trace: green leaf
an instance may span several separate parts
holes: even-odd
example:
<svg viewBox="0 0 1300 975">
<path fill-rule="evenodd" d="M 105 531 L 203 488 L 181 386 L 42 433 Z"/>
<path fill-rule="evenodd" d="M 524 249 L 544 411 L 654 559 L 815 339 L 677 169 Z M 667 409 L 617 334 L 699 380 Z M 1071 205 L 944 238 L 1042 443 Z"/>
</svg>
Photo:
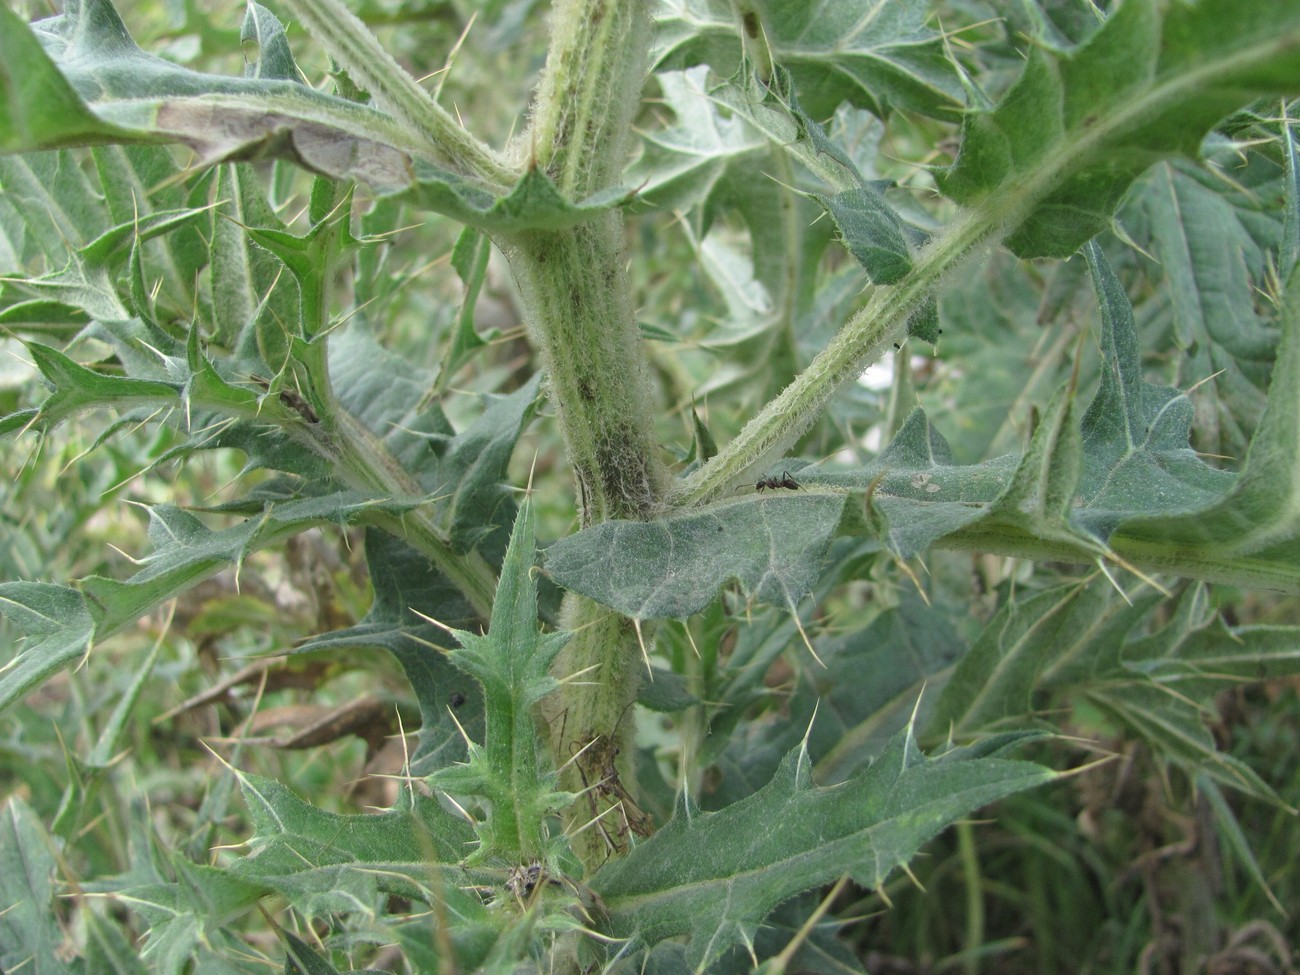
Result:
<svg viewBox="0 0 1300 975">
<path fill-rule="evenodd" d="M 222 963 L 228 951 L 248 947 L 227 928 L 231 922 L 253 908 L 267 892 L 267 887 L 246 881 L 226 869 L 195 864 L 165 853 L 172 879 L 164 880 L 156 865 L 137 865 L 137 873 L 94 885 L 99 891 L 112 893 L 116 902 L 130 909 L 146 922 L 147 942 L 139 955 L 151 972 L 167 975 L 180 975 L 192 965 L 215 971 L 230 970 Z"/>
<path fill-rule="evenodd" d="M 701 230 L 708 227 L 717 209 L 732 200 L 735 185 L 744 185 L 747 192 L 771 192 L 760 172 L 763 159 L 768 157 L 768 140 L 740 117 L 720 111 L 710 92 L 707 69 L 699 67 L 681 71 L 666 71 L 656 75 L 664 106 L 673 112 L 674 124 L 644 134 L 642 155 L 625 171 L 626 184 L 637 187 L 636 203 L 645 203 L 661 208 L 685 211 L 697 207 L 702 208 Z"/>
<path fill-rule="evenodd" d="M 995 729 L 1003 720 L 1019 726 L 1034 709 L 1033 696 L 1045 674 L 1059 674 L 1061 683 L 1072 670 L 1086 680 L 1093 672 L 1114 659 L 1118 645 L 1159 601 L 1159 594 L 1148 594 L 1129 605 L 1115 599 L 1104 585 L 1083 582 L 1055 588 L 1023 598 L 1008 598 L 956 666 L 928 720 L 929 736 L 938 737 L 952 734 L 961 739 Z"/>
<path fill-rule="evenodd" d="M 443 632 L 420 616 L 417 612 L 451 626 L 471 626 L 476 614 L 460 593 L 429 564 L 428 559 L 394 536 L 376 529 L 366 530 L 366 560 L 375 597 L 364 618 L 354 626 L 312 637 L 295 648 L 295 652 L 340 652 L 350 649 L 382 649 L 392 653 L 401 665 L 419 704 L 422 718 L 417 748 L 410 758 L 411 774 L 423 775 L 464 758 L 465 746 L 460 729 L 472 736 L 482 734 L 482 696 L 477 682 L 451 664 L 438 644 L 447 642 Z"/>
<path fill-rule="evenodd" d="M 1194 563 L 1227 567 L 1244 578 L 1268 579 L 1294 586 L 1300 583 L 1295 567 L 1300 565 L 1300 428 L 1295 419 L 1300 413 L 1300 273 L 1293 272 L 1286 287 L 1278 323 L 1282 333 L 1265 410 L 1236 481 L 1225 495 L 1205 506 L 1186 506 L 1182 511 L 1131 517 L 1120 523 L 1111 542 L 1127 557 L 1140 558 L 1150 552 L 1174 550 Z"/>
<path fill-rule="evenodd" d="M 237 572 L 249 554 L 313 527 L 326 524 L 341 525 L 369 520 L 383 513 L 398 513 L 418 506 L 419 500 L 380 502 L 355 492 L 340 492 L 332 495 L 267 506 L 260 514 L 229 528 L 213 531 L 194 515 L 167 503 L 149 507 L 149 536 L 155 550 L 137 561 L 143 567 L 125 582 L 96 576 L 82 581 L 86 591 L 103 611 L 98 638 L 134 620 L 151 608 L 220 570 L 233 567 Z"/>
<path fill-rule="evenodd" d="M 1203 585 L 1187 589 L 1165 625 L 1148 633 L 1143 630 L 1164 597 L 1149 589 L 1121 598 L 1105 580 L 1093 579 L 1005 602 L 957 666 L 928 721 L 930 738 L 967 737 L 1034 723 L 1034 715 L 1057 704 L 1095 710 L 1148 742 L 1159 759 L 1260 798 L 1275 800 L 1272 790 L 1249 768 L 1218 750 L 1205 720 L 1214 713 L 1216 695 L 1239 681 L 1280 678 L 1300 671 L 1300 627 L 1229 627 L 1210 609 Z"/>
<path fill-rule="evenodd" d="M 58 868 L 53 842 L 30 807 L 15 795 L 0 810 L 0 971 L 28 971 L 61 975 L 79 971 L 65 963 L 64 935 L 59 926 L 55 885 Z"/>
<path fill-rule="evenodd" d="M 123 754 L 122 740 L 129 728 L 131 719 L 148 680 L 152 675 L 162 644 L 157 642 L 131 675 L 124 687 L 90 752 L 85 755 L 68 755 L 68 782 L 50 830 L 59 836 L 71 840 L 84 825 L 84 812 L 94 808 L 99 787 L 109 770 Z"/>
<path fill-rule="evenodd" d="M 74 88 L 86 101 L 66 107 L 38 129 L 4 131 L 9 151 L 25 151 L 56 146 L 114 141 L 180 141 L 194 149 L 204 163 L 236 158 L 283 156 L 338 178 L 359 177 L 381 191 L 410 187 L 410 140 L 402 137 L 398 128 L 378 112 L 318 92 L 290 80 L 224 78 L 185 70 L 144 53 L 133 42 L 109 0 L 86 0 L 68 5 L 63 14 L 39 22 L 30 29 L 14 18 L 5 32 L 14 56 L 39 65 L 42 78 L 61 72 L 64 91 L 20 90 L 22 112 L 35 113 L 43 96 L 65 99 Z"/>
<path fill-rule="evenodd" d="M 210 204 L 202 195 L 211 181 L 200 177 L 192 188 L 186 186 L 180 169 L 165 146 L 112 146 L 93 149 L 92 155 L 109 214 L 118 226 L 132 226 L 142 214 L 189 211 L 210 213 Z M 202 295 L 196 294 L 197 276 L 210 262 L 207 229 L 196 221 L 155 239 L 134 262 L 132 286 L 140 285 L 130 304 L 136 315 L 154 320 L 190 320 L 197 310 L 205 318 L 211 317 L 211 306 Z M 146 273 L 152 283 L 144 285 Z"/>
<path fill-rule="evenodd" d="M 574 204 L 563 197 L 547 176 L 533 167 L 516 175 L 514 185 L 488 185 L 448 167 L 421 132 L 375 110 L 283 78 L 290 65 L 280 47 L 280 30 L 264 7 L 251 12 L 245 28 L 268 42 L 272 67 L 245 78 L 228 78 L 186 70 L 142 52 L 131 39 L 109 0 L 84 0 L 28 28 L 6 11 L 6 48 L 14 63 L 28 65 L 38 84 L 6 84 L 8 116 L 0 116 L 0 147 L 9 152 L 106 142 L 179 142 L 196 152 L 199 167 L 240 160 L 287 159 L 315 173 L 338 180 L 359 179 L 380 194 L 407 193 L 423 207 L 443 212 L 474 226 L 496 231 L 554 229 L 572 226 L 627 200 L 628 191 L 616 187 Z M 67 105 L 42 125 L 31 121 L 44 110 L 46 96 Z"/>
<path fill-rule="evenodd" d="M 1175 154 L 1194 155 L 1207 129 L 1255 96 L 1300 92 L 1300 65 L 1292 52 L 1300 37 L 1300 8 L 1280 8 L 1269 0 L 1209 0 L 1171 3 L 1164 11 L 1154 0 L 1127 0 L 1112 11 L 1101 27 L 1079 46 L 1062 51 L 1043 38 L 1028 46 L 1025 70 L 994 109 L 970 111 L 964 116 L 961 146 L 954 165 L 937 175 L 941 190 L 957 202 L 972 206 L 989 201 L 1008 222 L 1007 244 L 1019 257 L 1068 256 L 1104 228 L 1132 181 L 1157 160 Z"/>
<path fill-rule="evenodd" d="M 760 615 L 743 628 L 715 684 L 707 685 L 702 695 L 708 702 L 717 702 L 702 760 L 715 763 L 717 782 L 700 802 L 708 809 L 722 808 L 755 792 L 769 781 L 786 754 L 804 741 L 818 781 L 841 781 L 875 761 L 894 735 L 914 720 L 920 725 L 934 705 L 935 694 L 925 689 L 945 679 L 948 670 L 967 653 L 967 644 L 955 632 L 945 611 L 925 604 L 920 597 L 904 589 L 896 607 L 884 611 L 868 625 L 853 632 L 815 637 L 814 646 L 823 665 L 800 668 L 793 690 L 775 707 L 756 717 L 736 718 L 731 711 L 752 712 L 771 692 L 749 671 L 767 672 L 767 653 L 752 657 L 760 637 L 748 631 L 768 629 L 772 623 Z M 792 622 L 785 621 L 764 641 L 779 653 L 797 638 Z"/>
<path fill-rule="evenodd" d="M 1178 375 L 1209 381 L 1197 385 L 1195 438 L 1201 451 L 1241 458 L 1264 406 L 1269 372 L 1276 353 L 1277 333 L 1256 307 L 1259 284 L 1269 273 L 1271 241 L 1260 239 L 1261 218 L 1271 217 L 1274 207 L 1269 188 L 1253 186 L 1233 193 L 1215 173 L 1178 161 L 1156 167 L 1140 181 L 1120 217 L 1139 247 L 1156 257 L 1170 303 L 1168 316 L 1175 346 L 1182 354 Z"/>
<path fill-rule="evenodd" d="M 35 255 L 43 256 L 47 268 L 61 268 L 70 261 L 76 249 L 88 243 L 109 227 L 109 222 L 95 188 L 75 158 L 69 152 L 44 152 L 12 157 L 0 156 L 0 186 L 6 207 L 11 207 L 26 231 L 20 251 L 21 265 L 5 270 L 20 271 Z"/>
<path fill-rule="evenodd" d="M 56 350 L 39 343 L 28 343 L 27 349 L 46 380 L 55 386 L 55 390 L 43 403 L 40 410 L 40 423 L 54 425 L 69 417 L 92 409 L 109 407 L 125 412 L 140 406 L 177 405 L 180 401 L 179 389 L 172 384 L 103 374 L 80 365 Z"/>
<path fill-rule="evenodd" d="M 761 0 L 743 6 L 742 29 L 751 39 L 764 38 L 772 60 L 789 71 L 806 111 L 814 118 L 827 118 L 843 100 L 883 116 L 895 109 L 953 118 L 965 100 L 954 65 L 945 55 L 942 34 L 926 25 L 930 6 L 920 0 L 902 0 L 884 5 L 868 0 L 847 0 L 830 4 L 811 4 L 778 0 Z M 734 73 L 742 58 L 742 37 L 738 34 L 736 8 L 722 0 L 673 0 L 658 17 L 656 65 L 679 68 L 706 61 L 723 78 Z"/>
<path fill-rule="evenodd" d="M 507 467 L 516 444 L 537 403 L 541 379 L 540 372 L 515 391 L 505 396 L 485 396 L 483 412 L 449 442 L 437 470 L 437 481 L 430 486 L 447 517 L 452 545 L 461 553 L 485 546 L 486 539 L 497 533 L 504 537 L 503 527 L 510 523 L 515 511 L 514 494 L 507 482 Z"/>
<path fill-rule="evenodd" d="M 265 7 L 258 3 L 250 2 L 247 7 L 240 33 L 240 37 L 246 56 L 245 77 L 293 81 L 301 81 L 300 75 L 289 48 L 283 27 L 278 19 Z M 249 57 L 250 46 L 255 49 L 255 57 Z"/>
<path fill-rule="evenodd" d="M 388 450 L 431 496 L 437 518 L 456 552 L 482 551 L 494 564 L 500 559 L 515 515 L 513 496 L 506 483 L 509 458 L 536 405 L 541 378 L 539 373 L 507 396 L 482 396 L 482 411 L 458 434 L 428 394 L 438 377 L 379 345 L 363 327 L 353 326 L 330 342 L 330 370 L 334 389 L 344 407 L 384 442 Z"/>
<path fill-rule="evenodd" d="M 175 506 L 162 504 L 149 507 L 149 536 L 155 551 L 137 562 L 142 568 L 125 582 L 96 576 L 82 580 L 83 593 L 54 585 L 20 582 L 0 584 L 0 610 L 33 640 L 10 661 L 0 678 L 0 708 L 6 707 L 44 680 L 87 654 L 94 644 L 131 623 L 148 610 L 223 569 L 240 567 L 249 553 L 319 525 L 363 522 L 386 515 L 397 515 L 418 505 L 420 500 L 379 502 L 353 491 L 268 506 L 257 516 L 225 530 L 211 530 L 195 516 Z"/>
<path fill-rule="evenodd" d="M 288 363 L 291 336 L 298 332 L 299 298 L 293 277 L 283 273 L 284 265 L 267 250 L 254 245 L 243 227 L 283 230 L 283 225 L 273 212 L 250 166 L 238 165 L 219 168 L 212 195 L 220 202 L 213 212 L 211 262 L 211 301 L 215 320 L 214 339 L 248 360 L 260 359 L 272 377 L 279 377 Z"/>
<path fill-rule="evenodd" d="M 708 606 L 722 585 L 735 578 L 754 598 L 783 607 L 793 607 L 810 591 L 819 575 L 819 561 L 838 527 L 845 500 L 841 495 L 816 495 L 802 498 L 777 496 L 744 498 L 717 504 L 702 512 L 682 514 L 652 522 L 609 521 L 559 540 L 546 550 L 545 569 L 556 582 L 637 619 L 686 618 Z"/>
<path fill-rule="evenodd" d="M 478 899 L 440 882 L 437 864 L 455 864 L 463 858 L 474 835 L 465 821 L 441 808 L 436 800 L 404 790 L 399 805 L 377 814 L 339 815 L 313 807 L 276 780 L 240 772 L 240 783 L 254 827 L 249 854 L 231 864 L 231 874 L 263 889 L 269 888 L 291 896 L 297 908 L 314 917 L 338 912 L 380 913 L 386 895 L 391 894 L 433 904 L 442 896 L 455 911 L 472 910 Z"/>
<path fill-rule="evenodd" d="M 102 972 L 106 975 L 149 975 L 149 971 L 140 959 L 138 950 L 128 939 L 127 935 L 115 924 L 92 910 L 83 915 L 87 928 L 86 967 L 88 971 Z"/>
<path fill-rule="evenodd" d="M 787 756 L 769 784 L 757 793 L 714 814 L 680 807 L 671 821 L 625 857 L 602 868 L 591 881 L 609 909 L 608 932 L 652 945 L 671 937 L 688 935 L 687 960 L 698 971 L 735 943 L 749 942 L 768 913 L 785 899 L 848 874 L 857 884 L 875 889 L 916 854 L 922 844 L 954 820 L 1000 798 L 1052 781 L 1056 773 L 1034 763 L 990 757 L 959 749 L 928 759 L 917 748 L 909 728 L 897 734 L 873 765 L 855 778 L 828 789 L 813 785 L 807 751 L 801 747 Z"/>
<path fill-rule="evenodd" d="M 414 166 L 414 185 L 409 198 L 419 206 L 445 214 L 468 225 L 487 231 L 500 233 L 526 231 L 560 230 L 578 225 L 603 212 L 630 202 L 636 190 L 617 186 L 602 191 L 575 203 L 565 198 L 550 179 L 539 168 L 531 167 L 504 193 L 488 192 L 431 164 L 419 162 Z"/>
<path fill-rule="evenodd" d="M 6 708 L 59 671 L 90 653 L 96 626 L 90 607 L 81 593 L 61 586 L 30 582 L 0 582 L 0 611 L 28 640 L 0 670 L 0 710 Z"/>
<path fill-rule="evenodd" d="M 474 310 L 485 279 L 492 249 L 490 240 L 474 227 L 466 227 L 458 237 L 452 252 L 451 262 L 466 289 L 457 318 L 457 326 L 443 371 L 444 375 L 451 375 L 467 362 L 475 351 L 486 344 L 486 339 L 478 334 L 474 327 Z"/>
<path fill-rule="evenodd" d="M 555 657 L 572 636 L 571 632 L 541 633 L 538 629 L 537 588 L 532 573 L 536 551 L 532 507 L 526 499 L 519 509 L 498 584 L 488 634 L 480 636 L 463 630 L 452 631 L 461 648 L 449 652 L 451 662 L 478 680 L 483 689 L 485 725 L 483 745 L 470 743 L 468 764 L 436 773 L 433 780 L 444 789 L 483 796 L 490 805 L 490 815 L 475 826 L 482 844 L 474 858 L 478 863 L 489 857 L 501 857 L 510 862 L 548 861 L 546 818 L 570 800 L 555 790 L 556 774 L 542 769 L 533 707 L 559 685 L 549 672 Z"/>
<path fill-rule="evenodd" d="M 1286 187 L 1283 238 L 1278 264 L 1279 277 L 1287 279 L 1300 261 L 1300 154 L 1298 154 L 1296 126 L 1284 117 L 1281 129 L 1283 141 L 1283 161 Z"/>
<path fill-rule="evenodd" d="M 898 217 L 885 201 L 881 194 L 865 184 L 830 197 L 813 196 L 832 217 L 848 249 L 867 272 L 872 282 L 878 284 L 892 284 L 904 277 L 912 268 L 910 252 Z"/>
<path fill-rule="evenodd" d="M 33 38 L 25 23 L 8 6 L 0 7 L 0 84 L 0 152 L 26 152 L 69 145 L 82 145 L 120 139 L 126 136 L 126 130 L 101 119 L 86 107 L 76 92 Z"/>
</svg>

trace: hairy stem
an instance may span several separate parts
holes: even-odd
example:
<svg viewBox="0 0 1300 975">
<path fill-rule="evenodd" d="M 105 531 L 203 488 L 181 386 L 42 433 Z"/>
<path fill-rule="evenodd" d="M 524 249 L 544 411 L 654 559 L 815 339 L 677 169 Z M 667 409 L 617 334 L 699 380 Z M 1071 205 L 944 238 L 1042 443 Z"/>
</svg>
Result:
<svg viewBox="0 0 1300 975">
<path fill-rule="evenodd" d="M 831 397 L 846 384 L 854 380 L 870 362 L 880 358 L 891 342 L 902 339 L 912 313 L 939 282 L 1003 223 L 988 213 L 976 211 L 935 241 L 918 257 L 912 273 L 896 286 L 876 288 L 868 302 L 845 325 L 828 345 L 778 396 L 767 404 L 717 455 L 683 482 L 670 499 L 675 505 L 698 505 L 717 499 L 780 456 L 815 421 Z"/>
<path fill-rule="evenodd" d="M 410 131 L 419 134 L 429 155 L 477 181 L 500 187 L 510 186 L 517 176 L 490 148 L 477 139 L 462 126 L 394 60 L 365 25 L 339 0 L 284 0 L 284 4 L 312 35 L 321 41 L 358 84 L 369 90 L 377 105 L 405 123 Z"/>
<path fill-rule="evenodd" d="M 645 79 L 650 33 L 650 20 L 647 0 L 558 0 L 553 9 L 550 52 L 537 89 L 532 126 L 524 138 L 534 160 L 554 181 L 562 193 L 576 201 L 618 182 L 630 144 L 631 124 Z"/>
<path fill-rule="evenodd" d="M 583 525 L 615 518 L 644 519 L 659 511 L 666 476 L 656 455 L 646 378 L 623 260 L 620 215 L 608 214 L 566 231 L 519 235 L 503 245 L 519 284 L 532 332 L 549 379 L 549 390 L 577 479 Z M 569 762 L 562 787 L 589 797 L 570 808 L 570 830 L 621 803 L 622 781 L 630 781 L 633 721 L 627 720 L 641 676 L 641 653 L 631 621 L 572 593 L 565 600 L 565 624 L 575 634 L 556 660 L 555 676 L 572 679 L 545 704 L 556 766 Z M 590 869 L 598 866 L 612 851 L 625 849 L 632 800 L 574 838 L 575 849 Z"/>
<path fill-rule="evenodd" d="M 407 542 L 430 559 L 433 564 L 467 599 L 483 623 L 489 621 L 496 588 L 496 574 L 478 552 L 457 553 L 446 536 L 426 511 L 418 509 L 401 516 L 375 518 L 376 523 Z M 370 431 L 340 407 L 334 413 L 334 433 L 327 448 L 335 464 L 337 476 L 350 487 L 378 492 L 388 497 L 418 497 L 425 493 L 421 487 Z"/>
<path fill-rule="evenodd" d="M 584 525 L 615 518 L 646 518 L 657 509 L 664 479 L 653 436 L 646 365 L 642 355 L 623 262 L 621 218 L 612 212 L 570 230 L 519 234 L 502 244 L 519 286 L 532 335 L 548 377 L 548 391 L 556 407 L 568 454 L 576 475 Z"/>
<path fill-rule="evenodd" d="M 561 773 L 561 788 L 584 796 L 567 811 L 567 826 L 574 851 L 591 872 L 611 855 L 627 852 L 630 832 L 637 830 L 640 812 L 631 793 L 635 793 L 632 707 L 643 672 L 633 622 L 590 600 L 571 595 L 565 601 L 564 624 L 574 635 L 561 653 L 553 673 L 566 683 L 561 692 L 543 701 L 544 716 L 549 729 L 552 750 Z"/>
<path fill-rule="evenodd" d="M 497 240 L 518 282 L 528 324 L 549 380 L 549 389 L 576 478 L 583 525 L 616 518 L 644 519 L 659 511 L 667 476 L 656 454 L 648 380 L 626 272 L 621 214 L 610 211 L 568 230 L 515 233 Z M 532 123 L 518 144 L 570 200 L 579 201 L 616 183 L 626 161 L 632 121 L 644 82 L 651 23 L 646 0 L 559 0 L 552 11 L 552 42 L 536 95 Z M 627 721 L 642 671 L 638 641 L 631 622 L 585 599 L 570 594 L 565 603 L 565 624 L 574 634 L 555 664 L 555 675 L 568 683 L 545 703 L 554 760 L 566 768 L 564 786 L 589 798 L 570 807 L 570 830 L 607 809 L 610 814 L 573 839 L 576 850 L 591 870 L 615 850 L 626 849 L 628 831 L 639 827 L 633 801 L 622 786 L 630 776 L 632 720 Z"/>
</svg>

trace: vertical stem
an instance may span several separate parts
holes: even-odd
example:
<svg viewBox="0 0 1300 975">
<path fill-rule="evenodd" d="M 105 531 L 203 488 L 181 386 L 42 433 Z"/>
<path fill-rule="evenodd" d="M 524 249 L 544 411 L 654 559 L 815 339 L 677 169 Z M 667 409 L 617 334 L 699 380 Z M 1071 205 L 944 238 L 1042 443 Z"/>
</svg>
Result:
<svg viewBox="0 0 1300 975">
<path fill-rule="evenodd" d="M 654 439 L 647 366 L 642 353 L 625 263 L 621 214 L 608 211 L 573 229 L 505 234 L 496 241 L 512 266 L 576 477 L 583 525 L 615 518 L 647 518 L 657 511 L 667 482 Z M 644 82 L 650 36 L 648 0 L 557 0 L 552 11 L 550 50 L 536 93 L 532 124 L 520 143 L 566 197 L 577 202 L 616 183 L 626 162 L 632 121 Z M 633 721 L 626 720 L 640 680 L 641 654 L 631 622 L 585 599 L 571 595 L 565 601 L 565 623 L 575 633 L 556 662 L 555 673 L 561 680 L 582 673 L 545 702 L 553 755 L 559 766 L 580 755 L 566 770 L 564 787 L 591 797 L 571 808 L 571 827 L 619 804 L 630 769 Z M 629 819 L 615 810 L 598 825 L 575 837 L 575 849 L 591 869 L 616 848 L 625 846 Z"/>
<path fill-rule="evenodd" d="M 966 895 L 966 928 L 964 938 L 964 957 L 963 970 L 966 975 L 978 975 L 985 934 L 983 884 L 975 843 L 972 823 L 963 820 L 954 827 L 958 838 L 960 859 Z"/>
<path fill-rule="evenodd" d="M 501 244 L 516 276 L 531 330 L 549 381 L 548 387 L 577 479 L 584 526 L 613 518 L 645 518 L 655 511 L 665 478 L 657 458 L 649 403 L 647 369 L 641 352 L 624 265 L 620 215 L 611 212 L 570 230 L 520 234 Z"/>
<path fill-rule="evenodd" d="M 538 87 L 532 126 L 528 135 L 535 163 L 545 170 L 563 193 L 576 201 L 618 182 L 630 144 L 631 124 L 645 78 L 651 23 L 646 0 L 557 0 L 552 11 L 552 34 L 548 58 Z"/>
<path fill-rule="evenodd" d="M 615 518 L 646 518 L 658 511 L 666 476 L 657 457 L 646 374 L 624 266 L 621 217 L 613 212 L 570 230 L 521 234 L 501 243 L 515 274 L 578 484 L 583 525 Z M 567 766 L 562 788 L 589 796 L 570 808 L 570 829 L 624 803 L 574 840 L 576 851 L 590 869 L 600 864 L 612 851 L 625 848 L 630 822 L 624 788 L 631 788 L 632 731 L 631 710 L 643 668 L 638 638 L 630 621 L 591 601 L 571 594 L 565 602 L 565 625 L 575 633 L 556 661 L 555 673 L 561 680 L 579 675 L 544 703 L 556 766 Z"/>
</svg>

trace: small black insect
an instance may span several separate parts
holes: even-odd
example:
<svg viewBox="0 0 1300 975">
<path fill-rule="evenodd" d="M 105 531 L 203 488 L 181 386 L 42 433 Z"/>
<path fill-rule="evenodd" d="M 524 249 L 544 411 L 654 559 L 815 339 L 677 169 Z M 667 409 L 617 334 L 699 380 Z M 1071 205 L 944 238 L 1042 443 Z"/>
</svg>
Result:
<svg viewBox="0 0 1300 975">
<path fill-rule="evenodd" d="M 449 698 L 449 704 L 452 709 L 457 709 L 466 702 L 466 696 L 463 692 L 456 691 L 451 694 Z"/>
<path fill-rule="evenodd" d="M 762 479 L 755 484 L 755 490 L 761 492 L 767 489 L 779 489 L 796 490 L 801 488 L 800 484 L 793 479 L 789 472 L 785 470 L 780 478 L 770 475 Z"/>
</svg>

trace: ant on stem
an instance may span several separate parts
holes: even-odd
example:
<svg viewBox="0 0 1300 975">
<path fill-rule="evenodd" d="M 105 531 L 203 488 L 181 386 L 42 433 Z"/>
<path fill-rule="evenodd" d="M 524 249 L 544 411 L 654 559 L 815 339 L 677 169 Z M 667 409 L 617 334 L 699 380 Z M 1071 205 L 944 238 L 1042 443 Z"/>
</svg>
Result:
<svg viewBox="0 0 1300 975">
<path fill-rule="evenodd" d="M 785 471 L 780 477 L 769 475 L 758 481 L 755 485 L 755 490 L 760 493 L 766 489 L 779 489 L 796 490 L 801 488 L 800 484 L 793 479 L 789 472 Z"/>
</svg>

